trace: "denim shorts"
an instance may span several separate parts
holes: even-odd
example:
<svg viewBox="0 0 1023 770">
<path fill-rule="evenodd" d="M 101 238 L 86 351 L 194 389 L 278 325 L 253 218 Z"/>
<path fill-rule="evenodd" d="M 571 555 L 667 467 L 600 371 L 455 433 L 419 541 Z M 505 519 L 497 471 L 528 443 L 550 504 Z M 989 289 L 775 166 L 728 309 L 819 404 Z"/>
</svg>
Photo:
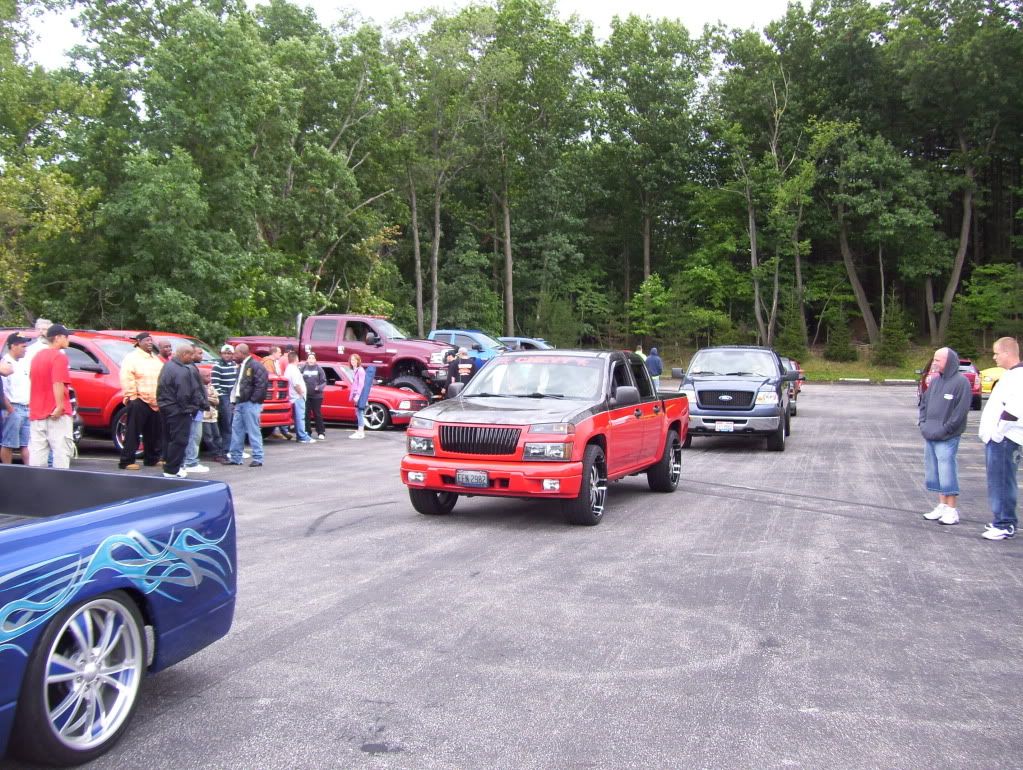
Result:
<svg viewBox="0 0 1023 770">
<path fill-rule="evenodd" d="M 960 437 L 956 436 L 950 439 L 939 441 L 925 440 L 925 485 L 927 490 L 948 496 L 959 496 L 959 489 L 956 458 Z"/>
<path fill-rule="evenodd" d="M 6 414 L 3 424 L 2 439 L 0 443 L 5 448 L 15 449 L 29 446 L 30 438 L 30 432 L 29 409 L 27 405 L 13 404 L 14 411 Z"/>
</svg>

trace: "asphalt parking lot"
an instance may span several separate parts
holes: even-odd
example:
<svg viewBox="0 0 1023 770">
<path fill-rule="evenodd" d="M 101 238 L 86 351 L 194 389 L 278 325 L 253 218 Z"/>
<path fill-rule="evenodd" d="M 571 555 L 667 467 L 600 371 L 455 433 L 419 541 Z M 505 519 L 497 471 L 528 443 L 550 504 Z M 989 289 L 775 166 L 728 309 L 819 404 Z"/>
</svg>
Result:
<svg viewBox="0 0 1023 770">
<path fill-rule="evenodd" d="M 612 485 L 604 522 L 595 528 L 568 527 L 548 504 L 479 498 L 461 501 L 449 518 L 414 514 L 397 473 L 405 433 L 394 431 L 351 442 L 340 427 L 314 446 L 270 443 L 263 469 L 215 467 L 210 476 L 232 484 L 239 535 L 239 598 L 234 628 L 226 639 L 145 683 L 141 705 L 125 739 L 94 768 L 1010 768 L 1023 763 L 1023 677 L 1018 661 L 1023 635 L 1023 539 L 992 543 L 978 537 L 988 519 L 976 411 L 960 449 L 961 524 L 947 528 L 920 518 L 935 502 L 922 490 L 922 456 L 912 387 L 806 386 L 785 453 L 768 453 L 760 441 L 697 438 L 683 456 L 683 483 L 674 495 L 650 493 L 642 476 Z M 111 470 L 117 458 L 99 443 L 89 445 L 75 467 Z"/>
</svg>

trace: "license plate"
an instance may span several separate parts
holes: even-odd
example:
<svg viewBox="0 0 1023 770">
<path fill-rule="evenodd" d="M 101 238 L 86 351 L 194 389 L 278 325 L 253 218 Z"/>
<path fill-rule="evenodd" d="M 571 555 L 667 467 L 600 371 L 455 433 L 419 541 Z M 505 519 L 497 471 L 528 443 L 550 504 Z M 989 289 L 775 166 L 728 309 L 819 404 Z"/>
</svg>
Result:
<svg viewBox="0 0 1023 770">
<path fill-rule="evenodd" d="M 715 431 L 720 432 L 734 432 L 734 423 L 730 421 L 719 421 L 715 423 Z"/>
<path fill-rule="evenodd" d="M 470 487 L 489 487 L 489 478 L 488 473 L 483 471 L 461 470 L 456 470 L 456 483 L 461 486 Z"/>
</svg>

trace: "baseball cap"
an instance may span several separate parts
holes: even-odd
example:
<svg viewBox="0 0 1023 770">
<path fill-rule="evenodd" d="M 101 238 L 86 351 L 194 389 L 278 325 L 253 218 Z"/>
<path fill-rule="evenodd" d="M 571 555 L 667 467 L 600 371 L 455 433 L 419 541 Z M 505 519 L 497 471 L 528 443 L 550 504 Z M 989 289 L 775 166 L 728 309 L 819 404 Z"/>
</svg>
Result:
<svg viewBox="0 0 1023 770">
<path fill-rule="evenodd" d="M 16 332 L 8 336 L 7 342 L 8 346 L 12 346 L 20 344 L 26 344 L 30 342 L 30 339 L 22 336 Z"/>
<path fill-rule="evenodd" d="M 69 336 L 72 332 L 68 328 L 61 324 L 53 324 L 48 329 L 46 333 L 46 338 L 52 339 L 58 336 Z"/>
<path fill-rule="evenodd" d="M 152 334 L 148 332 L 141 332 L 136 335 L 132 338 L 138 343 L 147 338 L 152 338 Z"/>
<path fill-rule="evenodd" d="M 220 352 L 232 352 L 232 354 L 235 350 L 233 346 L 229 344 L 225 344 L 221 347 Z"/>
</svg>

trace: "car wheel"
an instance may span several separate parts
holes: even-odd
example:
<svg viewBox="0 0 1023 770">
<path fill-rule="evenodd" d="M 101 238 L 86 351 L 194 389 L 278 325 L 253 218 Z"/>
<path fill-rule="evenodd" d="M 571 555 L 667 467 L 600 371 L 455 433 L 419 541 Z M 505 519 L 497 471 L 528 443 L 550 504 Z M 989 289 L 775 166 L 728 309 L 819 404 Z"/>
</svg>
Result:
<svg viewBox="0 0 1023 770">
<path fill-rule="evenodd" d="M 784 451 L 785 447 L 785 436 L 787 435 L 786 426 L 787 416 L 784 420 L 780 420 L 778 428 L 775 432 L 768 436 L 767 441 L 767 449 L 770 451 Z"/>
<path fill-rule="evenodd" d="M 67 766 L 88 762 L 109 750 L 123 734 L 135 709 L 147 659 L 143 620 L 136 605 L 126 593 L 116 591 L 84 601 L 61 612 L 47 626 L 30 658 L 19 698 L 12 739 L 15 750 L 26 759 L 45 764 Z"/>
<path fill-rule="evenodd" d="M 388 427 L 390 423 L 390 415 L 388 410 L 384 405 L 377 403 L 371 402 L 367 404 L 364 416 L 364 424 L 366 429 L 373 430 L 382 430 Z"/>
<path fill-rule="evenodd" d="M 682 448 L 687 449 L 691 448 L 692 442 L 692 434 L 687 433 L 686 438 L 682 442 Z"/>
<path fill-rule="evenodd" d="M 423 379 L 414 375 L 405 374 L 395 377 L 388 385 L 391 387 L 417 393 L 428 400 L 431 399 L 432 395 L 430 390 Z"/>
<path fill-rule="evenodd" d="M 797 405 L 796 400 L 792 399 L 794 400 L 790 400 L 789 407 L 789 412 L 790 416 L 797 416 Z"/>
<path fill-rule="evenodd" d="M 784 426 L 784 431 L 787 438 L 791 433 L 791 421 L 790 414 L 786 413 L 785 417 Z"/>
<path fill-rule="evenodd" d="M 589 526 L 599 524 L 602 519 L 605 508 L 608 484 L 606 474 L 605 457 L 601 448 L 593 443 L 586 447 L 582 465 L 582 481 L 578 497 L 564 502 L 563 508 L 568 521 L 573 524 Z"/>
<path fill-rule="evenodd" d="M 430 490 L 409 488 L 409 494 L 412 505 L 417 512 L 427 515 L 446 515 L 451 513 L 457 502 L 459 495 L 453 492 L 441 492 Z"/>
<path fill-rule="evenodd" d="M 673 492 L 677 487 L 681 477 L 682 455 L 682 444 L 676 431 L 672 430 L 668 433 L 662 455 L 658 462 L 647 470 L 647 478 L 649 487 L 652 491 L 661 492 Z"/>
</svg>

